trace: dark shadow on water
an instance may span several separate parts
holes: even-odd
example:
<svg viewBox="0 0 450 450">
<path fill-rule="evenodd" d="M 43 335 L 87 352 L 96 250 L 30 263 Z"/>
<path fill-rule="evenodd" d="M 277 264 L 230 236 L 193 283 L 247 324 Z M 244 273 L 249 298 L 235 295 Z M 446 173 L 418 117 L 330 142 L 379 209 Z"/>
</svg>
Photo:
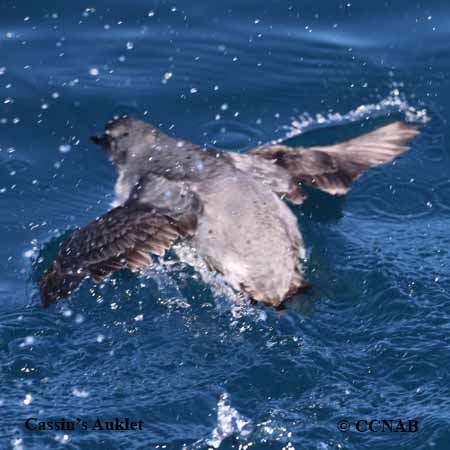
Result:
<svg viewBox="0 0 450 450">
<path fill-rule="evenodd" d="M 289 299 L 285 303 L 285 309 L 281 311 L 281 314 L 290 312 L 294 312 L 303 316 L 308 317 L 312 316 L 316 310 L 316 304 L 319 299 L 317 297 L 317 293 L 313 292 L 314 288 L 312 288 L 311 292 L 307 294 L 296 295 Z"/>
<path fill-rule="evenodd" d="M 339 221 L 343 216 L 343 209 L 345 202 L 345 196 L 333 196 L 315 189 L 314 188 L 302 187 L 308 197 L 301 207 L 301 211 L 307 219 L 314 222 L 335 223 Z"/>
</svg>

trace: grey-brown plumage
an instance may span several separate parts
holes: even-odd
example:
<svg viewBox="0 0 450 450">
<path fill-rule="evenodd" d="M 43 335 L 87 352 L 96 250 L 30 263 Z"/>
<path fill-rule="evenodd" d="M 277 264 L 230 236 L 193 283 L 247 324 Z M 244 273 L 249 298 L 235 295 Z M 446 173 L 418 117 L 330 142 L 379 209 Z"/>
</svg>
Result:
<svg viewBox="0 0 450 450">
<path fill-rule="evenodd" d="M 396 122 L 349 141 L 326 147 L 292 148 L 282 145 L 269 145 L 257 148 L 246 154 L 231 153 L 208 149 L 167 136 L 151 125 L 138 120 L 123 118 L 108 124 L 104 135 L 92 139 L 105 148 L 118 171 L 115 207 L 104 216 L 75 232 L 63 245 L 56 259 L 41 281 L 42 304 L 46 306 L 70 294 L 84 278 L 90 277 L 94 282 L 99 282 L 115 270 L 122 268 L 138 269 L 152 264 L 150 254 L 161 255 L 177 240 L 185 240 L 211 270 L 219 271 L 234 289 L 243 291 L 255 300 L 277 307 L 287 298 L 308 285 L 302 273 L 302 261 L 305 257 L 304 246 L 295 217 L 282 199 L 301 204 L 305 198 L 301 184 L 312 186 L 332 194 L 346 194 L 353 181 L 370 168 L 390 161 L 408 149 L 409 143 L 419 132 L 415 126 Z"/>
</svg>

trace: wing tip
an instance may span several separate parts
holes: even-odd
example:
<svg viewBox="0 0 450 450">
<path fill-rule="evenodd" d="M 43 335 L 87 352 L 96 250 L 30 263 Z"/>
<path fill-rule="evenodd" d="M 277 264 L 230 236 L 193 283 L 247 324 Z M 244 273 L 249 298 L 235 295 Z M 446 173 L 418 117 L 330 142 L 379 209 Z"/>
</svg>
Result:
<svg viewBox="0 0 450 450">
<path fill-rule="evenodd" d="M 391 141 L 394 144 L 398 146 L 398 148 L 404 147 L 404 151 L 408 150 L 410 147 L 409 143 L 421 133 L 421 127 L 417 124 L 413 124 L 407 123 L 403 121 L 397 121 L 374 130 L 372 133 L 380 135 L 380 139 L 389 142 Z M 367 135 L 369 137 L 371 133 Z"/>
<path fill-rule="evenodd" d="M 374 131 L 375 133 L 380 132 L 380 138 L 379 142 L 381 154 L 379 164 L 387 163 L 392 161 L 402 154 L 410 150 L 412 146 L 412 142 L 421 132 L 420 127 L 416 124 L 409 124 L 402 121 L 398 121 Z"/>
<path fill-rule="evenodd" d="M 58 300 L 58 295 L 54 288 L 55 284 L 55 269 L 53 264 L 52 267 L 48 269 L 41 279 L 39 286 L 40 289 L 41 305 L 43 308 L 47 308 Z"/>
<path fill-rule="evenodd" d="M 56 263 L 54 263 L 43 276 L 40 282 L 39 288 L 40 286 L 41 305 L 43 308 L 47 308 L 61 299 L 69 296 L 78 285 L 83 277 L 78 274 L 73 274 L 61 273 Z"/>
</svg>

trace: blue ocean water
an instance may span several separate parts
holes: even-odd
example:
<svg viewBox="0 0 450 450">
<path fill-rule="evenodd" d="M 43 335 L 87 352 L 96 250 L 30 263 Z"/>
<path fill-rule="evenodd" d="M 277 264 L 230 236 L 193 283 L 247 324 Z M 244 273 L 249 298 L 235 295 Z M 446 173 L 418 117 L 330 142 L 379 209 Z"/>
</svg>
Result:
<svg viewBox="0 0 450 450">
<path fill-rule="evenodd" d="M 219 2 L 166 1 L 26 2 L 4 0 L 0 8 L 0 238 L 0 449 L 239 449 L 332 450 L 450 449 L 450 321 L 449 274 L 450 166 L 448 120 L 450 116 L 450 5 L 444 1 L 345 1 L 223 0 Z M 139 276 L 122 272 L 100 287 L 87 283 L 70 299 L 46 310 L 40 309 L 37 282 L 67 233 L 109 210 L 115 173 L 105 157 L 87 140 L 113 116 L 123 113 L 148 120 L 172 135 L 222 148 L 244 151 L 256 145 L 289 136 L 291 145 L 325 144 L 347 139 L 381 123 L 402 119 L 422 124 L 422 132 L 409 151 L 392 164 L 372 170 L 357 181 L 344 200 L 311 191 L 307 203 L 294 209 L 307 244 L 309 258 L 308 277 L 315 288 L 280 312 L 263 307 L 233 305 L 226 291 L 205 282 L 191 269 L 178 265 L 160 267 Z M 143 430 L 111 431 L 90 429 L 27 431 L 25 420 L 93 422 L 117 417 L 143 421 Z M 374 419 L 415 419 L 419 424 L 417 432 L 357 432 L 355 422 Z M 344 418 L 351 426 L 346 433 L 338 428 Z"/>
</svg>

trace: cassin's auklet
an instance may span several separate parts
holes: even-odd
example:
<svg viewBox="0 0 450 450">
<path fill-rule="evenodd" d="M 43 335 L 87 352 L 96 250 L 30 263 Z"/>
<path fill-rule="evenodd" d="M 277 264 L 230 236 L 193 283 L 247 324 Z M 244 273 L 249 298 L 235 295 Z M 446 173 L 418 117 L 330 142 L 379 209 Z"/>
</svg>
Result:
<svg viewBox="0 0 450 450">
<path fill-rule="evenodd" d="M 304 245 L 295 216 L 282 199 L 301 205 L 305 198 L 301 185 L 311 186 L 333 195 L 343 195 L 349 190 L 351 183 L 369 168 L 391 161 L 409 148 L 409 143 L 419 132 L 415 126 L 396 122 L 345 142 L 330 146 L 303 148 L 293 148 L 282 145 L 268 145 L 256 148 L 245 154 L 209 149 L 170 137 L 148 123 L 130 118 L 120 118 L 109 123 L 103 136 L 91 138 L 105 148 L 118 171 L 118 178 L 115 188 L 117 206 L 85 227 L 76 231 L 63 245 L 56 259 L 41 281 L 42 304 L 46 306 L 68 295 L 87 277 L 98 283 L 116 270 L 123 268 L 138 269 L 153 264 L 150 254 L 161 255 L 177 240 L 186 240 L 209 268 L 222 274 L 232 287 L 247 294 L 251 299 L 279 308 L 285 299 L 308 286 L 303 276 L 302 265 L 305 256 Z"/>
</svg>

